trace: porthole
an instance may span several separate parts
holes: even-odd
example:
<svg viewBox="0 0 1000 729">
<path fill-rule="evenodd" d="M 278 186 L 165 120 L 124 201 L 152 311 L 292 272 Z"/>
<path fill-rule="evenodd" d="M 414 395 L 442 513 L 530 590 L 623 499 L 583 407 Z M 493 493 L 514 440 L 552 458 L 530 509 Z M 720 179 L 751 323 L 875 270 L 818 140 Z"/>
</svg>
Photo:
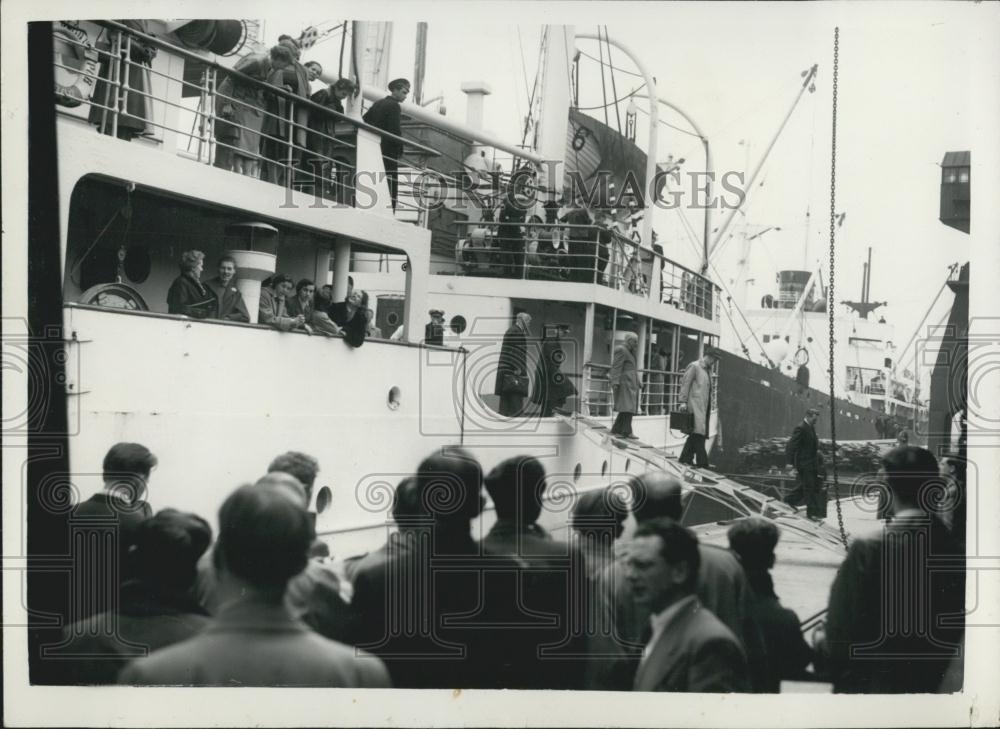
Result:
<svg viewBox="0 0 1000 729">
<path fill-rule="evenodd" d="M 329 486 L 323 486 L 316 495 L 316 510 L 317 514 L 322 514 L 329 506 L 332 501 L 332 492 Z"/>
<path fill-rule="evenodd" d="M 450 329 L 456 334 L 460 335 L 467 329 L 467 321 L 462 315 L 454 315 L 450 321 Z"/>
<path fill-rule="evenodd" d="M 387 398 L 387 405 L 390 410 L 396 410 L 400 407 L 401 399 L 401 389 L 397 386 L 393 386 L 389 391 Z"/>
<path fill-rule="evenodd" d="M 573 475 L 573 479 L 574 483 L 578 482 L 581 476 L 582 472 L 582 464 L 578 462 L 574 469 Z"/>
</svg>

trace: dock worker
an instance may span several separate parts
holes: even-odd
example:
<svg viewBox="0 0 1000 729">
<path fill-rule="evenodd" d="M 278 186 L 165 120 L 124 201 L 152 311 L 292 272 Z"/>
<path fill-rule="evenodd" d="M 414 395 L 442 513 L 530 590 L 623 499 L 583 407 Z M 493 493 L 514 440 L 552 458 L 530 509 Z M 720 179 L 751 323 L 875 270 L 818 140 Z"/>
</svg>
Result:
<svg viewBox="0 0 1000 729">
<path fill-rule="evenodd" d="M 687 366 L 682 379 L 679 396 L 681 410 L 691 412 L 694 416 L 694 426 L 688 436 L 679 458 L 679 463 L 701 467 L 708 467 L 708 458 L 706 450 L 706 441 L 709 430 L 711 414 L 712 386 L 711 369 L 720 360 L 716 349 L 707 348 L 702 357 Z"/>
<path fill-rule="evenodd" d="M 802 421 L 795 428 L 786 448 L 786 454 L 794 469 L 796 477 L 796 487 L 785 498 L 786 503 L 795 507 L 805 501 L 808 518 L 814 521 L 821 521 L 826 515 L 826 499 L 819 477 L 819 469 L 823 459 L 818 448 L 818 439 L 814 428 L 820 412 L 817 408 L 809 408 Z"/>
</svg>

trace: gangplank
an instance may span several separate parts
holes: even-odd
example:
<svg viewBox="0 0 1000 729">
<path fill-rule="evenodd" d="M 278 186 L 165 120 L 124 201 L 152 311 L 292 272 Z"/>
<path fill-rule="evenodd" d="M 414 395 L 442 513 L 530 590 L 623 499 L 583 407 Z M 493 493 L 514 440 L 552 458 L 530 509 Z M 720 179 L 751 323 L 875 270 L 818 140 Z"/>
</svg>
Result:
<svg viewBox="0 0 1000 729">
<path fill-rule="evenodd" d="M 609 452 L 616 450 L 627 452 L 631 459 L 641 461 L 651 470 L 661 470 L 674 475 L 680 480 L 684 492 L 683 499 L 685 505 L 681 523 L 694 525 L 695 506 L 702 498 L 729 510 L 731 520 L 752 516 L 760 516 L 773 522 L 786 533 L 793 533 L 818 546 L 842 554 L 845 548 L 837 529 L 826 524 L 811 521 L 793 507 L 778 499 L 705 468 L 697 468 L 680 463 L 672 453 L 639 440 L 626 439 L 612 434 L 607 426 L 589 417 L 575 413 L 569 414 L 556 413 L 556 417 L 569 426 L 574 428 L 597 446 Z"/>
</svg>

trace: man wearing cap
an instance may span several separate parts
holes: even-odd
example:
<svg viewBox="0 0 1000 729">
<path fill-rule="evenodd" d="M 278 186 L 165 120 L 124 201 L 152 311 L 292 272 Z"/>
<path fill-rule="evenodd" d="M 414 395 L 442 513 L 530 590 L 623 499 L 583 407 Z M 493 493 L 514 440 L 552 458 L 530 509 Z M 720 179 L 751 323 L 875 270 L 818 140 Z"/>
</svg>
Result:
<svg viewBox="0 0 1000 729">
<path fill-rule="evenodd" d="M 410 91 L 410 82 L 404 78 L 397 78 L 388 84 L 390 95 L 374 103 L 370 109 L 363 115 L 363 121 L 397 137 L 401 136 L 401 105 Z M 397 181 L 398 161 L 403 152 L 403 144 L 396 139 L 383 137 L 381 141 L 381 149 L 393 210 L 396 208 L 398 186 Z"/>
<path fill-rule="evenodd" d="M 687 366 L 682 379 L 679 396 L 680 410 L 691 412 L 694 416 L 694 425 L 688 436 L 679 458 L 679 463 L 701 467 L 708 467 L 708 458 L 706 450 L 706 440 L 709 430 L 711 411 L 712 388 L 711 369 L 720 359 L 715 349 L 706 348 L 702 357 Z"/>
<path fill-rule="evenodd" d="M 444 332 L 444 311 L 439 309 L 432 309 L 428 312 L 432 320 L 425 325 L 425 343 L 438 346 L 443 346 Z"/>
<path fill-rule="evenodd" d="M 786 503 L 795 507 L 805 501 L 808 519 L 820 522 L 826 515 L 826 499 L 822 484 L 819 479 L 819 469 L 823 459 L 818 448 L 819 443 L 815 430 L 819 412 L 818 408 L 808 408 L 803 420 L 796 426 L 786 446 L 786 456 L 795 470 L 796 486 L 785 498 Z"/>
</svg>

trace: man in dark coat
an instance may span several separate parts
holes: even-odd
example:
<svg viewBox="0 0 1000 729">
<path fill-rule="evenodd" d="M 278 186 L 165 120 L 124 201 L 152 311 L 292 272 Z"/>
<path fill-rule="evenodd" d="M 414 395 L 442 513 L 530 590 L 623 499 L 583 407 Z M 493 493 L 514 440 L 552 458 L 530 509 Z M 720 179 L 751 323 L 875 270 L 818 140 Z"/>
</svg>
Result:
<svg viewBox="0 0 1000 729">
<path fill-rule="evenodd" d="M 522 568 L 507 575 L 510 583 L 509 593 L 519 595 L 518 602 L 529 615 L 519 621 L 518 629 L 531 637 L 534 646 L 529 655 L 529 671 L 519 677 L 521 683 L 506 688 L 545 689 L 571 689 L 583 687 L 586 647 L 584 627 L 589 624 L 584 613 L 591 604 L 591 592 L 583 551 L 566 542 L 553 539 L 537 522 L 542 512 L 546 480 L 545 469 L 537 459 L 527 456 L 517 456 L 503 461 L 486 476 L 485 484 L 496 510 L 497 520 L 481 543 L 490 554 L 504 555 L 517 559 Z M 548 655 L 543 649 L 549 645 Z"/>
<path fill-rule="evenodd" d="M 397 78 L 388 84 L 390 95 L 374 103 L 370 109 L 363 115 L 363 121 L 375 127 L 398 137 L 402 136 L 401 123 L 402 114 L 400 105 L 406 98 L 410 90 L 410 82 L 404 78 Z M 382 137 L 381 149 L 393 210 L 396 209 L 398 181 L 398 161 L 403 152 L 403 144 L 395 139 Z"/>
<path fill-rule="evenodd" d="M 236 264 L 235 259 L 228 255 L 220 258 L 218 266 L 218 275 L 204 284 L 215 296 L 217 300 L 217 310 L 214 318 L 238 322 L 249 323 L 250 318 L 242 295 L 235 285 Z"/>
<path fill-rule="evenodd" d="M 551 417 L 555 409 L 563 406 L 568 398 L 577 394 L 576 388 L 561 370 L 561 366 L 567 357 L 562 338 L 569 332 L 569 325 L 559 324 L 551 334 L 543 339 L 541 347 L 541 355 L 536 369 L 535 386 L 532 396 L 532 401 L 541 405 L 543 417 Z"/>
<path fill-rule="evenodd" d="M 412 548 L 397 550 L 355 572 L 352 606 L 356 617 L 354 635 L 357 646 L 383 658 L 396 688 L 499 688 L 522 685 L 537 648 L 529 631 L 521 630 L 517 596 L 510 591 L 511 575 L 517 575 L 519 564 L 506 556 L 489 554 L 473 539 L 471 522 L 482 511 L 482 474 L 480 464 L 462 448 L 448 447 L 426 458 L 416 471 L 417 488 L 428 517 L 411 525 Z"/>
<path fill-rule="evenodd" d="M 527 338 L 530 334 L 531 316 L 526 312 L 519 312 L 515 318 L 515 322 L 504 334 L 500 355 L 495 386 L 495 394 L 500 396 L 499 412 L 502 416 L 513 417 L 519 415 L 522 411 L 529 387 L 527 373 Z"/>
<path fill-rule="evenodd" d="M 190 596 L 199 557 L 206 551 L 211 539 L 211 527 L 197 515 L 165 509 L 138 526 L 133 557 L 137 577 L 122 585 L 119 607 L 78 622 L 64 630 L 68 645 L 63 649 L 67 656 L 57 661 L 67 684 L 114 684 L 119 672 L 129 660 L 189 638 L 205 627 L 209 620 L 207 613 Z"/>
<path fill-rule="evenodd" d="M 815 426 L 820 410 L 810 407 L 801 423 L 796 426 L 786 448 L 786 454 L 796 473 L 796 486 L 785 498 L 786 503 L 795 507 L 805 501 L 808 519 L 819 521 L 826 517 L 827 503 L 825 491 L 819 479 L 819 469 L 822 459 L 818 449 L 818 440 L 815 430 Z"/>
<path fill-rule="evenodd" d="M 636 691 L 689 692 L 744 692 L 749 686 L 746 657 L 738 639 L 710 610 L 702 605 L 696 593 L 700 559 L 698 539 L 692 532 L 675 521 L 667 519 L 644 522 L 637 529 L 627 564 L 627 577 L 633 600 L 644 608 L 649 616 L 649 636 L 631 687 Z"/>
<path fill-rule="evenodd" d="M 738 520 L 727 532 L 731 549 L 738 556 L 750 587 L 750 612 L 761 631 L 766 657 L 766 679 L 763 683 L 763 691 L 767 693 L 779 693 L 781 680 L 801 680 L 813 656 L 813 652 L 801 633 L 799 619 L 795 612 L 782 606 L 774 590 L 774 584 L 770 573 L 775 561 L 774 550 L 781 535 L 773 522 L 758 516 Z"/>
<path fill-rule="evenodd" d="M 508 191 L 498 216 L 497 236 L 500 252 L 501 275 L 519 279 L 523 277 L 525 260 L 525 244 L 522 229 L 526 215 L 526 211 L 523 206 L 518 203 L 512 191 Z"/>
<path fill-rule="evenodd" d="M 831 588 L 824 646 L 835 693 L 932 693 L 961 688 L 961 677 L 948 686 L 943 683 L 951 665 L 961 663 L 964 628 L 965 578 L 964 554 L 936 513 L 927 510 L 942 485 L 935 457 L 925 449 L 906 445 L 891 451 L 882 458 L 882 470 L 893 500 L 894 519 L 882 531 L 853 540 Z"/>
<path fill-rule="evenodd" d="M 636 357 L 638 346 L 638 338 L 635 333 L 627 332 L 622 343 L 615 348 L 609 377 L 614 403 L 614 411 L 618 414 L 610 431 L 612 435 L 618 435 L 630 439 L 638 439 L 632 430 L 632 416 L 639 411 L 639 395 L 640 385 Z"/>
</svg>

